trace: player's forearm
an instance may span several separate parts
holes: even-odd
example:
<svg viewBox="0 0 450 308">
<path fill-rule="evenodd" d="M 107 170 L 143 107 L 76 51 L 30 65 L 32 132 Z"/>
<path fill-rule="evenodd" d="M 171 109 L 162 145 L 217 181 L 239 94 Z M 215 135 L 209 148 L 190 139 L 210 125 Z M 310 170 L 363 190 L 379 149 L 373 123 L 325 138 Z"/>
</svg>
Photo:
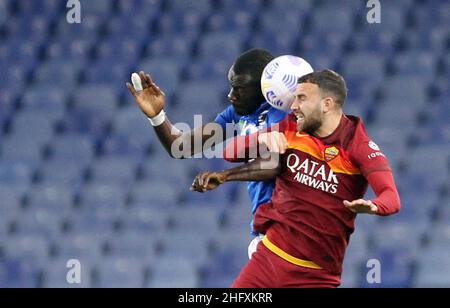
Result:
<svg viewBox="0 0 450 308">
<path fill-rule="evenodd" d="M 393 176 L 391 171 L 377 171 L 369 174 L 368 179 L 369 183 L 377 196 L 377 198 L 371 201 L 377 206 L 378 210 L 377 215 L 383 216 L 387 216 L 399 212 L 401 205 L 400 199 L 395 183 Z"/>
<path fill-rule="evenodd" d="M 219 144 L 224 141 L 222 127 L 218 124 L 214 122 L 208 123 L 205 125 L 197 127 L 190 131 L 184 133 L 171 124 L 170 120 L 166 117 L 165 121 L 161 125 L 153 127 L 161 143 L 164 147 L 171 157 L 180 159 L 189 158 L 210 148 L 211 146 Z"/>
<path fill-rule="evenodd" d="M 258 149 L 258 132 L 253 134 L 244 136 L 239 136 L 232 139 L 227 145 L 224 151 L 224 159 L 231 162 L 242 162 L 247 161 L 252 158 L 255 158 L 259 156 Z"/>
<path fill-rule="evenodd" d="M 233 181 L 263 181 L 272 179 L 276 177 L 280 172 L 280 165 L 278 160 L 267 160 L 259 158 L 251 162 L 244 164 L 238 167 L 222 171 L 225 175 L 226 182 Z"/>
<path fill-rule="evenodd" d="M 156 126 L 154 126 L 154 130 L 160 142 L 171 157 L 175 157 L 175 156 L 172 150 L 172 146 L 173 144 L 178 138 L 182 138 L 183 133 L 177 129 L 173 126 L 168 118 L 166 118 L 164 122 L 160 125 Z"/>
</svg>

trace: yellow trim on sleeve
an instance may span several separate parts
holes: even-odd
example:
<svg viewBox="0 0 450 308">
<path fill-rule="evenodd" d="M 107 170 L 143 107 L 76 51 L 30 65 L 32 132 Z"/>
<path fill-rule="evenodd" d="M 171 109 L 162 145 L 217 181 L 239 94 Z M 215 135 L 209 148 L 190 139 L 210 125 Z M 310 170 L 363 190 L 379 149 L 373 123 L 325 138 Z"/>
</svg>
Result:
<svg viewBox="0 0 450 308">
<path fill-rule="evenodd" d="M 290 255 L 278 247 L 269 240 L 267 236 L 264 236 L 263 240 L 262 241 L 265 246 L 274 253 L 283 259 L 293 264 L 304 267 L 308 268 L 317 269 L 322 269 L 321 267 L 314 263 L 315 262 L 300 259 Z"/>
</svg>

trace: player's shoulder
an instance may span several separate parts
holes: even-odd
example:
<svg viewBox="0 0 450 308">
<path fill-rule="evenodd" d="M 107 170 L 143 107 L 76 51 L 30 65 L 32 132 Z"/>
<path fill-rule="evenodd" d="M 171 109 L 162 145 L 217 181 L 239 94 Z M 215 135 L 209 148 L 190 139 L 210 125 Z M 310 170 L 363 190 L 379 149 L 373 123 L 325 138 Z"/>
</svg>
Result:
<svg viewBox="0 0 450 308">
<path fill-rule="evenodd" d="M 345 115 L 346 121 L 345 129 L 345 133 L 348 137 L 348 141 L 352 143 L 365 141 L 370 138 L 369 137 L 362 119 L 359 117 L 351 115 Z"/>
<path fill-rule="evenodd" d="M 384 156 L 380 148 L 372 138 L 368 134 L 362 119 L 358 117 L 354 116 L 346 116 L 351 122 L 352 129 L 353 133 L 348 147 L 349 153 L 352 157 L 357 157 L 362 156 L 366 157 L 368 153 L 376 152 L 377 156 Z"/>
</svg>

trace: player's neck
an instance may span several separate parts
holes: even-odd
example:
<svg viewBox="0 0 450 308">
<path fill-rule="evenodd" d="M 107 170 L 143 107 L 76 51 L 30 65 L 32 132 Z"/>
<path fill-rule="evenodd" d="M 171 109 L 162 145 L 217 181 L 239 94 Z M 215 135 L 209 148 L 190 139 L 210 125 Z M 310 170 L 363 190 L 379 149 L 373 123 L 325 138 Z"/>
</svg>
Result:
<svg viewBox="0 0 450 308">
<path fill-rule="evenodd" d="M 320 138 L 323 138 L 329 136 L 336 130 L 340 123 L 343 114 L 341 110 L 337 111 L 329 114 L 325 120 L 324 118 L 323 124 L 318 128 L 314 134 L 316 136 Z"/>
</svg>

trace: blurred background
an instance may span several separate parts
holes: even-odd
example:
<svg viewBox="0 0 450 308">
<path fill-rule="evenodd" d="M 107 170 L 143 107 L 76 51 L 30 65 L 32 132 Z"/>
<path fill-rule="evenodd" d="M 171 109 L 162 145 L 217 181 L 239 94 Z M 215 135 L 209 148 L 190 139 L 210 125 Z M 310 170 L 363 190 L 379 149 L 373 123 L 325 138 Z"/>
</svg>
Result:
<svg viewBox="0 0 450 308">
<path fill-rule="evenodd" d="M 244 183 L 228 184 L 207 195 L 189 193 L 189 186 L 198 171 L 229 167 L 220 159 L 171 160 L 161 147 L 148 122 L 135 105 L 125 86 L 132 72 L 142 69 L 151 74 L 167 95 L 167 111 L 172 121 L 193 123 L 193 114 L 202 114 L 206 123 L 227 106 L 227 71 L 240 52 L 255 47 L 265 47 L 275 55 L 292 54 L 305 58 L 315 69 L 330 68 L 342 74 L 348 82 L 349 98 L 345 106 L 346 112 L 364 117 L 369 133 L 390 158 L 402 199 L 402 213 L 388 218 L 360 216 L 346 255 L 342 287 L 450 287 L 450 103 L 450 1 L 392 0 L 381 1 L 381 24 L 368 24 L 366 1 L 258 0 L 81 0 L 81 24 L 68 24 L 66 0 L 0 0 L 0 287 L 228 287 L 246 262 L 249 240 L 250 203 Z M 382 284 L 371 285 L 366 282 L 367 262 L 372 257 L 381 261 Z M 66 262 L 73 258 L 81 261 L 81 285 L 68 285 Z"/>
</svg>

